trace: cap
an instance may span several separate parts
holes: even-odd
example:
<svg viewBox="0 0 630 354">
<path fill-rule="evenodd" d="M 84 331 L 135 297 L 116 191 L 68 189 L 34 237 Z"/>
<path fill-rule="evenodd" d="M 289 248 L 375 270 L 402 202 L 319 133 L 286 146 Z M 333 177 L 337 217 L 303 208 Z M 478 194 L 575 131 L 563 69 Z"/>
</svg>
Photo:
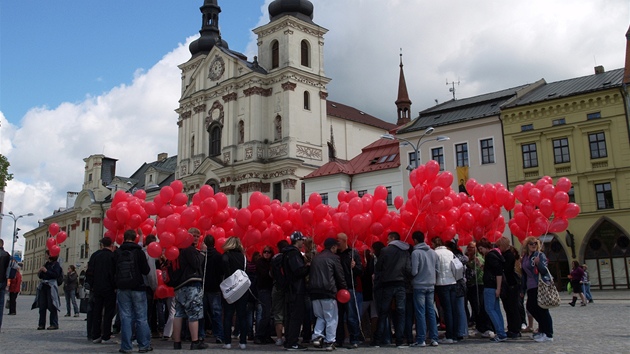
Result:
<svg viewBox="0 0 630 354">
<path fill-rule="evenodd" d="M 294 231 L 291 235 L 291 241 L 295 241 L 304 240 L 305 237 L 303 235 L 300 231 Z"/>
<path fill-rule="evenodd" d="M 324 247 L 325 249 L 329 249 L 333 247 L 333 246 L 337 246 L 339 245 L 339 241 L 337 239 L 333 238 L 327 238 L 324 242 Z"/>
</svg>

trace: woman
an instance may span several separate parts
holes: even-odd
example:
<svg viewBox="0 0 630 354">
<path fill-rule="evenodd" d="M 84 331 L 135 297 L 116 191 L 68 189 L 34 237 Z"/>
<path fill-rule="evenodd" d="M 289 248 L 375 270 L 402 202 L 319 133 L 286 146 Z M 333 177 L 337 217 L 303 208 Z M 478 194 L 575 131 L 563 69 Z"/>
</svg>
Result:
<svg viewBox="0 0 630 354">
<path fill-rule="evenodd" d="M 517 251 L 510 245 L 510 241 L 505 237 L 501 237 L 495 242 L 505 260 L 503 268 L 503 272 L 505 277 L 503 285 L 507 288 L 501 294 L 501 299 L 506 314 L 507 326 L 508 330 L 506 335 L 510 338 L 517 338 L 521 336 L 521 327 L 522 321 L 519 310 L 520 292 L 520 279 L 515 270 L 515 265 L 518 261 L 520 257 Z"/>
<path fill-rule="evenodd" d="M 538 282 L 540 277 L 547 283 L 552 282 L 547 267 L 548 262 L 546 257 L 542 250 L 542 245 L 535 237 L 529 236 L 523 242 L 524 255 L 522 259 L 522 288 L 526 291 L 527 295 L 526 309 L 532 315 L 539 325 L 539 332 L 533 335 L 533 339 L 538 342 L 553 342 L 553 323 L 548 309 L 544 309 L 539 306 L 537 302 L 538 294 Z"/>
<path fill-rule="evenodd" d="M 457 340 L 462 340 L 468 336 L 468 317 L 466 313 L 466 293 L 467 289 L 465 276 L 461 280 L 457 279 L 458 283 L 457 286 L 459 287 L 456 293 L 456 298 L 459 316 L 458 321 L 457 336 Z M 455 242 L 449 241 L 446 246 L 464 266 L 464 276 L 466 272 L 466 266 L 469 260 L 468 256 L 464 255 Z"/>
<path fill-rule="evenodd" d="M 582 286 L 582 281 L 584 274 L 584 272 L 578 261 L 573 260 L 572 263 L 572 270 L 569 276 L 573 290 L 573 296 L 572 300 L 569 304 L 574 307 L 576 303 L 578 296 L 580 297 L 581 301 L 581 306 L 586 306 L 586 299 L 583 293 Z"/>
<path fill-rule="evenodd" d="M 262 308 L 262 313 L 260 322 L 257 322 L 255 344 L 270 344 L 275 342 L 271 337 L 273 333 L 273 325 L 271 312 L 272 300 L 271 296 L 273 284 L 273 280 L 271 276 L 271 259 L 274 254 L 273 249 L 269 246 L 265 246 L 263 249 L 262 256 L 256 262 L 257 285 L 258 295 L 258 299 Z"/>
<path fill-rule="evenodd" d="M 68 272 L 65 278 L 64 285 L 64 295 L 66 300 L 66 304 L 67 312 L 65 317 L 71 317 L 71 303 L 74 310 L 74 317 L 79 317 L 79 309 L 76 300 L 76 293 L 78 286 L 78 275 L 76 272 L 76 268 L 73 264 L 68 267 Z"/>
<path fill-rule="evenodd" d="M 235 311 L 236 313 L 236 324 L 239 334 L 239 345 L 240 349 L 246 349 L 247 335 L 248 331 L 247 304 L 249 297 L 247 293 L 235 302 L 231 304 L 224 302 L 224 328 L 223 349 L 231 349 L 231 344 L 232 338 L 231 334 L 232 322 Z M 225 277 L 229 277 L 238 269 L 246 271 L 246 260 L 243 246 L 239 238 L 235 237 L 229 237 L 223 245 L 224 254 L 222 256 L 222 263 L 223 273 Z"/>
<path fill-rule="evenodd" d="M 581 281 L 583 293 L 586 298 L 588 301 L 588 303 L 593 303 L 593 301 L 590 289 L 590 283 L 588 271 L 588 268 L 586 264 L 583 264 L 582 267 L 584 272 L 584 276 L 582 277 L 582 281 Z"/>
<path fill-rule="evenodd" d="M 457 342 L 458 334 L 459 310 L 456 295 L 456 290 L 457 282 L 453 274 L 451 267 L 451 263 L 455 256 L 444 244 L 440 237 L 436 237 L 432 239 L 433 246 L 438 258 L 438 263 L 436 267 L 436 279 L 435 292 L 437 295 L 443 311 L 443 321 L 446 327 L 445 337 L 437 342 L 440 344 L 452 344 Z"/>
<path fill-rule="evenodd" d="M 46 319 L 46 311 L 50 311 L 50 325 L 47 330 L 58 330 L 58 311 L 60 311 L 60 300 L 58 292 L 58 288 L 57 279 L 61 276 L 62 272 L 61 267 L 57 261 L 58 256 L 51 256 L 48 250 L 46 254 L 48 261 L 38 270 L 38 276 L 40 280 L 37 290 L 35 300 L 32 308 L 39 307 L 39 319 L 37 331 L 45 329 Z"/>
<path fill-rule="evenodd" d="M 9 311 L 8 315 L 16 315 L 16 300 L 19 293 L 21 289 L 22 280 L 22 276 L 19 268 L 18 268 L 14 279 L 10 279 L 9 292 Z"/>
<path fill-rule="evenodd" d="M 504 329 L 504 322 L 500 307 L 499 300 L 504 279 L 503 270 L 503 265 L 505 261 L 498 248 L 493 249 L 489 241 L 483 239 L 476 244 L 479 251 L 484 257 L 484 273 L 483 277 L 484 289 L 484 307 L 495 329 L 496 333 L 495 337 L 490 340 L 494 342 L 502 342 L 507 340 L 507 335 Z"/>
</svg>

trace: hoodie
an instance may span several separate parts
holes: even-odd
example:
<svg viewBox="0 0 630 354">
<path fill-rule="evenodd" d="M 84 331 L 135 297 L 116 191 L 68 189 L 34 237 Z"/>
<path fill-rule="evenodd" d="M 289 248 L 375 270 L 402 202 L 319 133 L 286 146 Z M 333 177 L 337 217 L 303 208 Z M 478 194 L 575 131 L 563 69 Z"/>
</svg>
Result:
<svg viewBox="0 0 630 354">
<path fill-rule="evenodd" d="M 412 285 L 414 289 L 433 289 L 436 283 L 436 276 L 438 264 L 438 257 L 435 251 L 430 248 L 425 242 L 415 245 L 411 257 L 411 275 L 413 276 Z"/>
<path fill-rule="evenodd" d="M 408 244 L 399 240 L 394 240 L 389 243 L 387 247 L 383 248 L 375 264 L 374 283 L 374 287 L 375 289 L 387 286 L 405 286 L 405 279 L 411 275 L 411 268 L 410 255 L 408 251 L 410 247 Z"/>
</svg>

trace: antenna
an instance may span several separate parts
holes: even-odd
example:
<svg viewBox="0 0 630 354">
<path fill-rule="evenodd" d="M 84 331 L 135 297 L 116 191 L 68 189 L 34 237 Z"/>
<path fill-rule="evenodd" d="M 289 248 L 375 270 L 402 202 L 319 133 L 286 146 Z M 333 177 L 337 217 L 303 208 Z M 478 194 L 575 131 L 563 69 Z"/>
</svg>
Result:
<svg viewBox="0 0 630 354">
<path fill-rule="evenodd" d="M 451 92 L 453 96 L 453 100 L 457 99 L 456 98 L 456 93 L 455 84 L 457 84 L 459 86 L 460 83 L 459 78 L 457 82 L 454 81 L 449 83 L 447 78 L 446 80 L 446 84 L 447 86 L 451 85 L 453 87 L 449 88 L 449 92 Z"/>
</svg>

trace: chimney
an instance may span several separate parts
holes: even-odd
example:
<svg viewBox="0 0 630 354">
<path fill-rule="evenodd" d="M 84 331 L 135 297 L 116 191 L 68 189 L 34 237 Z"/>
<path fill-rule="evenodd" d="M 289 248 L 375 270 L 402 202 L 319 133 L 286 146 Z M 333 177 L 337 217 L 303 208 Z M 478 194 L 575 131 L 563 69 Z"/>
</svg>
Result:
<svg viewBox="0 0 630 354">
<path fill-rule="evenodd" d="M 605 73 L 605 70 L 603 66 L 601 65 L 594 67 L 594 71 L 596 75 L 602 74 Z"/>
<path fill-rule="evenodd" d="M 168 157 L 168 153 L 159 153 L 157 157 L 157 161 L 160 162 L 166 160 Z"/>
</svg>

